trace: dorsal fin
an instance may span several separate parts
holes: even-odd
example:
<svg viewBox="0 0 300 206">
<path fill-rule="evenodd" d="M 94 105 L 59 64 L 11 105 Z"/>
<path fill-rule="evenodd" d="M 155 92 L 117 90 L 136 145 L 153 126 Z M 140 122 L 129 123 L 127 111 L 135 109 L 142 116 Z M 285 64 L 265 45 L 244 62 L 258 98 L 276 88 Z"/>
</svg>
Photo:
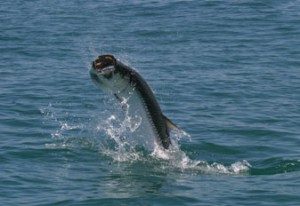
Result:
<svg viewBox="0 0 300 206">
<path fill-rule="evenodd" d="M 183 130 L 181 129 L 177 126 L 168 118 L 163 114 L 162 115 L 166 121 L 168 129 L 170 130 L 168 131 L 173 130 L 174 130 L 179 133 L 185 136 L 188 136 L 190 139 L 190 135 Z"/>
<path fill-rule="evenodd" d="M 179 132 L 183 131 L 175 125 L 172 121 L 163 114 L 162 115 L 166 121 L 167 125 L 170 131 L 171 130 L 175 130 Z"/>
</svg>

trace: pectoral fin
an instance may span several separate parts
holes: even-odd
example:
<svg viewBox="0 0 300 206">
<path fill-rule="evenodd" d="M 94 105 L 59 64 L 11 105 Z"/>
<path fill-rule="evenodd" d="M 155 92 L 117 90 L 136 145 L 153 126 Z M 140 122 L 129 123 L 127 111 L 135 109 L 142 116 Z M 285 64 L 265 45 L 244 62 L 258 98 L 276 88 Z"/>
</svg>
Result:
<svg viewBox="0 0 300 206">
<path fill-rule="evenodd" d="M 115 93 L 113 94 L 115 97 L 119 102 L 119 103 L 123 103 L 121 102 L 123 101 L 121 97 L 120 97 Z"/>
<path fill-rule="evenodd" d="M 121 105 L 122 108 L 125 112 L 128 108 L 128 106 L 125 102 L 124 104 L 124 99 L 119 96 L 117 96 L 119 95 L 115 93 L 113 94 L 117 100 Z"/>
</svg>

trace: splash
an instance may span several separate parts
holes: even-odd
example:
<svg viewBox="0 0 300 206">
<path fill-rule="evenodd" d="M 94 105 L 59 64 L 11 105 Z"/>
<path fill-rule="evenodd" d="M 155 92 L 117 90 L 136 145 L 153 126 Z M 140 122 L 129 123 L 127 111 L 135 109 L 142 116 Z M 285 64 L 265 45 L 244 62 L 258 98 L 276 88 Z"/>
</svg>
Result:
<svg viewBox="0 0 300 206">
<path fill-rule="evenodd" d="M 219 174 L 234 175 L 247 174 L 251 167 L 250 163 L 245 160 L 236 162 L 228 166 L 222 165 L 224 164 L 214 162 L 209 164 L 207 161 L 199 160 L 193 160 L 188 157 L 185 152 L 180 149 L 178 142 L 173 142 L 171 150 L 164 150 L 157 146 L 151 154 L 152 157 L 168 161 L 163 167 L 165 169 L 176 169 L 182 172 L 186 172 L 194 174 Z"/>
<path fill-rule="evenodd" d="M 98 133 L 105 133 L 108 138 L 114 141 L 114 146 L 110 147 L 106 145 L 102 145 L 99 151 L 101 153 L 114 159 L 113 160 L 118 162 L 133 161 L 140 159 L 140 154 L 135 150 L 136 144 L 133 139 L 132 135 L 140 125 L 140 122 L 133 122 L 131 118 L 127 116 L 122 120 L 115 115 L 111 115 L 106 121 L 100 123 L 96 128 Z"/>
<path fill-rule="evenodd" d="M 236 162 L 229 165 L 225 165 L 215 162 L 210 163 L 203 160 L 192 160 L 180 147 L 180 141 L 185 138 L 192 140 L 191 136 L 185 132 L 181 131 L 175 131 L 171 132 L 172 145 L 170 149 L 166 150 L 162 148 L 155 143 L 154 137 L 150 137 L 146 134 L 137 134 L 142 122 L 142 118 L 137 115 L 131 116 L 127 113 L 129 106 L 125 99 L 122 103 L 123 110 L 119 109 L 119 105 L 114 105 L 113 111 L 107 110 L 101 111 L 101 115 L 88 116 L 88 122 L 86 118 L 81 118 L 75 117 L 61 111 L 51 104 L 40 110 L 46 119 L 50 119 L 57 128 L 50 134 L 54 142 L 44 145 L 48 148 L 67 148 L 71 149 L 75 147 L 86 147 L 98 152 L 102 155 L 109 158 L 114 162 L 120 163 L 137 164 L 142 163 L 151 165 L 155 164 L 160 171 L 176 171 L 181 173 L 200 174 L 217 174 L 234 175 L 247 174 L 252 166 L 245 160 Z M 149 138 L 153 143 L 149 144 Z M 153 147 L 148 145 L 154 145 Z"/>
<path fill-rule="evenodd" d="M 236 162 L 230 165 L 225 166 L 224 164 L 214 162 L 210 163 L 200 160 L 191 160 L 186 153 L 180 149 L 180 141 L 184 138 L 191 140 L 191 136 L 187 132 L 176 130 L 171 132 L 172 146 L 167 150 L 162 148 L 154 141 L 155 137 L 149 138 L 146 133 L 142 136 L 138 136 L 134 133 L 139 129 L 142 121 L 141 117 L 131 118 L 126 111 L 123 117 L 119 115 L 112 115 L 98 125 L 97 130 L 99 132 L 105 133 L 109 139 L 113 140 L 115 147 L 102 147 L 99 152 L 111 158 L 117 162 L 131 162 L 129 163 L 144 162 L 154 163 L 162 170 L 186 172 L 190 172 L 194 174 L 225 174 L 230 175 L 247 174 L 252 165 L 245 160 Z M 152 139 L 154 147 L 147 147 L 150 145 L 145 143 L 147 139 Z M 126 101 L 121 103 L 127 108 L 129 107 Z"/>
</svg>

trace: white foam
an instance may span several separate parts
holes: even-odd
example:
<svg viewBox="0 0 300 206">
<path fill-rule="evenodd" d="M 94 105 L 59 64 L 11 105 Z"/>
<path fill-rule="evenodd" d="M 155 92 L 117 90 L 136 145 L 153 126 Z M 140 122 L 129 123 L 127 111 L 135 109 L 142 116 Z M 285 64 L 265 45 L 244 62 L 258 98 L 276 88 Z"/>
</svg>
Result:
<svg viewBox="0 0 300 206">
<path fill-rule="evenodd" d="M 230 166 L 230 171 L 231 171 L 235 174 L 239 174 L 244 172 L 248 172 L 248 170 L 252 167 L 251 165 L 248 161 L 244 160 L 242 162 L 238 162 L 234 163 Z"/>
</svg>

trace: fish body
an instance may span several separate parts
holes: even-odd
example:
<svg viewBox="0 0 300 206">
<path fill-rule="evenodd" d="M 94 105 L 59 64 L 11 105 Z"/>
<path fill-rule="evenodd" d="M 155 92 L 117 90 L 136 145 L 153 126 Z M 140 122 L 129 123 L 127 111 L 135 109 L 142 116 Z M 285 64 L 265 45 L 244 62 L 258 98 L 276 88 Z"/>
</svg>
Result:
<svg viewBox="0 0 300 206">
<path fill-rule="evenodd" d="M 91 78 L 100 89 L 115 96 L 120 103 L 125 102 L 128 107 L 129 114 L 134 118 L 140 118 L 141 120 L 140 129 L 145 135 L 154 136 L 156 143 L 165 149 L 169 149 L 171 144 L 170 135 L 170 127 L 176 127 L 169 119 L 164 116 L 158 103 L 151 89 L 142 76 L 135 70 L 119 61 L 113 55 L 101 55 L 92 63 L 92 67 L 90 73 Z"/>
</svg>

